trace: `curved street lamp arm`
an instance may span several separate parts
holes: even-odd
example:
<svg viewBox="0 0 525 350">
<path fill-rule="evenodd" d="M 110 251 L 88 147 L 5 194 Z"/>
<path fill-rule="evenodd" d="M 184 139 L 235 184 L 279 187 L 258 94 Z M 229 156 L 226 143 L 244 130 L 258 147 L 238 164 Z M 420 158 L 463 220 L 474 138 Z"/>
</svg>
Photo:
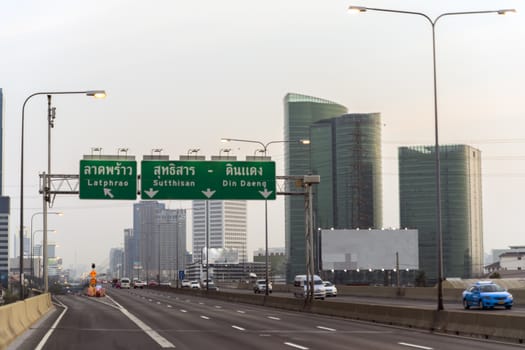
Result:
<svg viewBox="0 0 525 350">
<path fill-rule="evenodd" d="M 241 142 L 255 143 L 260 145 L 264 148 L 265 154 L 266 152 L 267 145 L 259 141 L 253 140 L 242 139 L 228 138 L 222 138 L 221 141 L 226 142 L 234 141 Z"/>
<path fill-rule="evenodd" d="M 20 273 L 20 300 L 24 300 L 23 283 L 23 232 L 24 228 L 23 224 L 24 214 L 23 216 L 24 206 L 24 135 L 25 113 L 25 108 L 28 101 L 33 97 L 39 95 L 46 95 L 77 94 L 85 94 L 88 96 L 93 96 L 97 98 L 102 98 L 106 96 L 105 90 L 85 90 L 83 91 L 62 91 L 40 92 L 34 93 L 28 96 L 25 100 L 22 107 L 21 130 L 21 146 L 20 151 L 21 153 L 20 160 L 20 226 L 19 230 L 20 238 L 20 263 L 19 267 Z"/>
</svg>

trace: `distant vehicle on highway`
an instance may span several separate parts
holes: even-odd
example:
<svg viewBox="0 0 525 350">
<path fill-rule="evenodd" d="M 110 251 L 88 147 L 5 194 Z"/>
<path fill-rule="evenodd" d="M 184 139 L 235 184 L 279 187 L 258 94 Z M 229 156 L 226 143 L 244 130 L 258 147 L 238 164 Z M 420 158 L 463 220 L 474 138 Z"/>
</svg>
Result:
<svg viewBox="0 0 525 350">
<path fill-rule="evenodd" d="M 200 285 L 199 281 L 195 280 L 194 280 L 190 282 L 190 288 L 195 289 L 200 289 Z"/>
<path fill-rule="evenodd" d="M 296 275 L 294 279 L 294 283 L 293 292 L 295 297 L 301 298 L 305 298 L 307 294 L 307 282 L 306 275 Z M 324 300 L 326 296 L 326 292 L 322 279 L 317 275 L 313 275 L 313 295 L 314 299 L 319 299 Z"/>
<path fill-rule="evenodd" d="M 181 285 L 182 288 L 191 288 L 191 282 L 188 280 L 182 280 Z"/>
<path fill-rule="evenodd" d="M 125 277 L 124 277 L 120 279 L 120 288 L 123 289 L 130 289 L 131 285 L 131 282 L 129 278 Z"/>
<path fill-rule="evenodd" d="M 255 294 L 261 293 L 265 293 L 266 289 L 266 280 L 264 279 L 263 279 L 256 280 L 256 281 L 253 288 Z M 268 282 L 268 293 L 272 293 L 272 286 L 271 282 Z"/>
<path fill-rule="evenodd" d="M 146 282 L 139 280 L 134 280 L 133 283 L 133 287 L 134 289 L 139 288 L 143 289 L 146 285 Z"/>
<path fill-rule="evenodd" d="M 207 283 L 205 279 L 201 284 L 201 288 L 215 291 L 219 291 L 219 289 L 213 281 L 214 280 L 208 280 L 208 282 Z"/>
<path fill-rule="evenodd" d="M 154 280 L 150 280 L 148 284 L 148 286 L 158 286 L 159 284 L 158 282 Z"/>
<path fill-rule="evenodd" d="M 332 296 L 330 297 L 336 297 L 338 292 L 338 291 L 335 285 L 329 281 L 323 281 L 323 284 L 325 288 L 326 297 Z"/>
<path fill-rule="evenodd" d="M 476 306 L 483 309 L 492 308 L 496 306 L 502 306 L 507 309 L 511 309 L 513 305 L 513 296 L 502 287 L 491 281 L 479 281 L 469 287 L 462 293 L 463 305 L 465 309 L 469 309 L 472 306 Z"/>
</svg>

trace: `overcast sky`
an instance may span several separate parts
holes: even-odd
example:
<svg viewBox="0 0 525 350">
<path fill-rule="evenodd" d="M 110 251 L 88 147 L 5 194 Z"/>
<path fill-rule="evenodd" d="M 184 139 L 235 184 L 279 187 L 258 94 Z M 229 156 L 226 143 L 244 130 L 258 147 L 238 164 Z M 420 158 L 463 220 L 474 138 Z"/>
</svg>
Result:
<svg viewBox="0 0 525 350">
<path fill-rule="evenodd" d="M 467 143 L 482 150 L 483 187 L 484 251 L 525 243 L 522 219 L 525 194 L 525 64 L 525 3 L 514 0 L 413 1 L 269 0 L 262 3 L 248 0 L 140 1 L 93 0 L 88 2 L 19 0 L 2 3 L 0 14 L 0 85 L 5 95 L 4 194 L 11 196 L 11 234 L 19 231 L 20 155 L 21 110 L 24 100 L 34 92 L 106 89 L 108 97 L 101 101 L 78 95 L 53 96 L 57 116 L 52 135 L 52 174 L 78 174 L 79 160 L 94 147 L 103 147 L 103 154 L 114 154 L 123 146 L 139 159 L 159 147 L 174 160 L 192 148 L 200 148 L 200 155 L 217 155 L 222 147 L 231 147 L 240 160 L 256 151 L 257 145 L 242 143 L 226 145 L 219 140 L 224 137 L 269 141 L 283 140 L 283 98 L 289 91 L 322 97 L 348 106 L 350 112 L 381 112 L 383 124 L 383 167 L 384 227 L 399 226 L 397 146 L 434 143 L 431 24 L 420 16 L 373 12 L 351 15 L 345 10 L 351 5 L 423 12 L 434 18 L 445 12 L 489 10 L 516 8 L 517 14 L 504 16 L 490 14 L 443 17 L 436 26 L 437 71 L 440 143 Z M 49 216 L 49 228 L 59 232 L 49 234 L 49 240 L 59 243 L 58 254 L 64 258 L 64 265 L 81 264 L 88 270 L 91 262 L 107 263 L 110 248 L 123 246 L 123 230 L 132 226 L 132 201 L 83 201 L 74 196 L 57 196 L 51 211 L 64 211 L 64 216 Z M 42 211 L 42 198 L 38 193 L 38 174 L 47 169 L 47 102 L 45 96 L 35 96 L 26 104 L 24 225 L 29 227 L 32 215 Z M 248 248 L 250 257 L 253 250 L 264 247 L 264 202 L 249 202 Z M 283 199 L 269 202 L 270 247 L 284 246 Z M 277 163 L 277 175 L 283 175 L 283 145 L 273 144 L 268 152 Z M 190 208 L 189 201 L 166 201 L 168 208 Z M 42 229 L 41 215 L 34 216 L 34 230 Z M 34 241 L 41 241 L 41 233 L 36 233 Z"/>
</svg>

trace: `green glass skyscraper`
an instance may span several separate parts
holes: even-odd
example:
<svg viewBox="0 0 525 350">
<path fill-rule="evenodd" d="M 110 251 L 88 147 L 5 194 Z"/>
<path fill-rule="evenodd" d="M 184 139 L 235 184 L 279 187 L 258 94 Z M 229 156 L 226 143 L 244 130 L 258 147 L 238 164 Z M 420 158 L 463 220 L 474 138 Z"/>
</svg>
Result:
<svg viewBox="0 0 525 350">
<path fill-rule="evenodd" d="M 317 227 L 341 229 L 366 228 L 379 228 L 382 224 L 381 140 L 381 122 L 379 113 L 365 114 L 347 114 L 315 123 L 310 127 L 311 153 L 311 163 L 312 173 L 321 175 L 321 182 L 317 187 L 315 204 L 316 222 Z"/>
<path fill-rule="evenodd" d="M 481 165 L 481 151 L 466 145 L 440 145 L 441 201 L 443 245 L 443 277 L 479 278 L 483 271 L 483 243 Z M 414 146 L 412 147 L 400 147 L 398 151 L 399 161 L 400 226 L 419 229 L 419 244 L 420 270 L 424 271 L 429 283 L 437 280 L 436 192 L 435 181 L 435 146 Z"/>
<path fill-rule="evenodd" d="M 285 140 L 293 140 L 310 139 L 310 126 L 315 122 L 339 116 L 347 112 L 347 108 L 334 102 L 310 96 L 290 93 L 284 97 L 284 128 Z M 300 196 L 285 196 L 285 243 L 287 259 L 287 281 L 293 280 L 295 274 L 305 274 L 305 256 L 306 252 L 305 237 L 305 221 L 304 198 Z M 310 147 L 293 142 L 285 143 L 285 175 L 303 175 L 311 173 L 310 158 Z"/>
<path fill-rule="evenodd" d="M 310 139 L 310 147 L 305 147 L 294 142 L 287 143 L 285 154 L 285 174 L 292 175 L 319 174 L 322 182 L 314 187 L 314 227 L 333 228 L 379 227 L 382 221 L 381 186 L 381 169 L 380 118 L 379 114 L 346 114 L 348 108 L 333 102 L 314 97 L 295 94 L 288 94 L 285 98 L 285 140 Z M 304 198 L 299 196 L 285 196 L 285 242 L 288 261 L 287 268 L 287 280 L 291 281 L 296 274 L 304 274 L 306 269 L 305 248 L 305 221 Z M 315 255 L 318 262 L 319 255 L 316 249 Z M 316 236 L 314 245 L 318 248 Z"/>
</svg>

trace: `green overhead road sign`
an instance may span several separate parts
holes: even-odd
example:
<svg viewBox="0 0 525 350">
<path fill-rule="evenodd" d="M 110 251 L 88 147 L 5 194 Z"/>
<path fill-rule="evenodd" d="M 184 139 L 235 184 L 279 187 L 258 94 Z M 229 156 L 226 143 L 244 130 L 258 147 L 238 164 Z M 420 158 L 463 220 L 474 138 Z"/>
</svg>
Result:
<svg viewBox="0 0 525 350">
<path fill-rule="evenodd" d="M 141 162 L 141 198 L 147 200 L 180 199 L 197 200 L 201 199 L 224 200 L 228 199 L 237 200 L 272 200 L 276 199 L 275 180 L 275 163 L 270 161 L 168 161 L 146 160 Z"/>
<path fill-rule="evenodd" d="M 123 200 L 136 200 L 137 194 L 137 165 L 136 161 L 122 160 L 123 161 L 114 160 L 80 160 L 79 193 L 80 199 L 100 199 Z"/>
</svg>

